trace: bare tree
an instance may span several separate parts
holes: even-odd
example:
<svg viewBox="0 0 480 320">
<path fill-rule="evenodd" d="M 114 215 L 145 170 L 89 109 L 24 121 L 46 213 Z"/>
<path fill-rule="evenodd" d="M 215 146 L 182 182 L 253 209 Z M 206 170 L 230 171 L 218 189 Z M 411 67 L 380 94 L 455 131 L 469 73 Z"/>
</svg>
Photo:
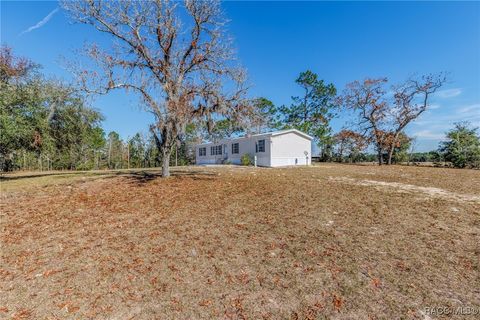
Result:
<svg viewBox="0 0 480 320">
<path fill-rule="evenodd" d="M 399 144 L 399 139 L 407 125 L 416 119 L 427 110 L 430 96 L 436 91 L 445 83 L 446 79 L 445 74 L 433 74 L 424 76 L 417 79 L 411 78 L 402 84 L 392 87 L 393 93 L 393 101 L 387 94 L 385 87 L 387 80 L 386 78 L 373 79 L 367 79 L 362 82 L 358 81 L 353 82 L 348 85 L 341 98 L 343 103 L 346 108 L 356 111 L 359 115 L 358 125 L 361 131 L 368 138 L 375 143 L 379 165 L 383 163 L 384 150 L 387 154 L 387 163 L 391 164 L 395 149 Z"/>
<path fill-rule="evenodd" d="M 184 135 L 186 126 L 193 121 L 203 121 L 211 130 L 214 118 L 232 112 L 246 104 L 244 100 L 243 71 L 234 65 L 234 54 L 230 40 L 226 35 L 224 28 L 226 21 L 223 17 L 219 1 L 195 1 L 187 0 L 183 3 L 171 1 L 113 1 L 88 0 L 84 1 L 63 1 L 62 5 L 75 21 L 95 27 L 99 31 L 110 36 L 115 40 L 111 47 L 103 50 L 94 44 L 89 45 L 86 49 L 87 54 L 95 64 L 94 70 L 76 70 L 84 90 L 102 94 L 117 89 L 123 89 L 134 92 L 139 95 L 147 110 L 155 115 L 156 123 L 149 128 L 155 136 L 155 140 L 162 159 L 162 177 L 169 177 L 169 159 L 176 142 Z"/>
<path fill-rule="evenodd" d="M 446 78 L 444 74 L 439 74 L 435 75 L 429 75 L 423 76 L 419 79 L 409 79 L 404 83 L 393 88 L 394 92 L 394 105 L 389 109 L 389 113 L 392 119 L 392 126 L 391 131 L 393 135 L 391 143 L 388 149 L 388 164 L 392 164 L 392 159 L 395 147 L 398 141 L 400 135 L 408 124 L 416 119 L 427 110 L 429 99 L 433 93 L 439 89 L 445 82 Z"/>
<path fill-rule="evenodd" d="M 384 148 L 383 145 L 385 131 L 381 128 L 387 116 L 388 106 L 387 102 L 384 97 L 386 92 L 383 85 L 387 82 L 387 78 L 379 78 L 377 79 L 366 79 L 363 81 L 355 81 L 348 84 L 341 98 L 341 100 L 346 108 L 356 111 L 359 115 L 358 124 L 360 132 L 369 140 L 373 141 L 377 152 L 379 165 L 382 165 L 383 161 L 382 156 Z"/>
</svg>

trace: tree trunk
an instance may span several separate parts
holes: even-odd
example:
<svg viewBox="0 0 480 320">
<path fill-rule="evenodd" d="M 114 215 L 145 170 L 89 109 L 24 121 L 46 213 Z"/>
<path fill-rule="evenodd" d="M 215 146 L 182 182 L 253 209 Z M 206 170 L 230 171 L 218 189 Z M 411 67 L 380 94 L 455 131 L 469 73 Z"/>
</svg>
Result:
<svg viewBox="0 0 480 320">
<path fill-rule="evenodd" d="M 111 158 L 112 144 L 112 140 L 113 139 L 109 138 L 109 142 L 108 157 L 108 169 L 111 169 Z"/>
<path fill-rule="evenodd" d="M 130 143 L 127 143 L 127 169 L 130 169 Z"/>
<path fill-rule="evenodd" d="M 388 160 L 388 165 L 390 165 L 392 164 L 392 160 L 394 151 L 395 145 L 397 142 L 400 131 L 397 131 L 394 136 L 392 143 L 389 149 Z"/>
<path fill-rule="evenodd" d="M 391 146 L 389 151 L 388 158 L 388 165 L 391 165 L 392 163 L 393 154 L 394 150 L 394 146 Z"/>
<path fill-rule="evenodd" d="M 343 161 L 343 151 L 344 145 L 343 147 L 343 142 L 341 142 L 340 145 L 339 151 L 339 155 L 338 162 L 342 163 Z"/>
<path fill-rule="evenodd" d="M 381 166 L 383 163 L 383 159 L 382 150 L 383 152 L 382 148 L 377 146 L 378 158 L 378 164 Z"/>
<path fill-rule="evenodd" d="M 168 147 L 164 146 L 165 150 L 163 150 L 162 155 L 162 177 L 169 177 L 170 175 L 170 164 L 169 166 L 171 152 Z"/>
</svg>

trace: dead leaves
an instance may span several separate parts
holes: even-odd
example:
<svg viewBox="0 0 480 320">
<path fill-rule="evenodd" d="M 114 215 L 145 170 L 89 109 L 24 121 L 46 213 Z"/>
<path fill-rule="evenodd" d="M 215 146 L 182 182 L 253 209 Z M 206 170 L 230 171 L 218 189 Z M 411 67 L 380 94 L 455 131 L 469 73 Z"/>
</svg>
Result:
<svg viewBox="0 0 480 320">
<path fill-rule="evenodd" d="M 319 319 L 320 315 L 325 313 L 325 304 L 319 301 L 313 301 L 315 302 L 308 303 L 304 306 L 300 308 L 300 311 L 295 311 L 291 313 L 290 318 L 292 320 L 314 320 Z"/>
<path fill-rule="evenodd" d="M 64 310 L 68 313 L 74 313 L 80 310 L 80 307 L 72 302 L 73 301 L 65 301 L 67 302 L 63 302 L 57 305 L 59 309 L 63 309 Z"/>
<path fill-rule="evenodd" d="M 382 284 L 382 282 L 380 278 L 372 275 L 372 273 L 367 267 L 367 271 L 360 272 L 364 275 L 364 276 L 370 279 L 370 284 L 372 288 L 373 289 L 377 289 L 381 288 Z"/>
<path fill-rule="evenodd" d="M 463 219 L 449 225 L 456 237 L 452 243 L 450 234 L 437 232 L 422 221 L 433 213 L 431 204 L 421 204 L 421 210 L 410 207 L 400 199 L 392 198 L 402 211 L 401 218 L 393 210 L 387 215 L 381 199 L 341 184 L 324 185 L 328 180 L 317 179 L 320 173 L 309 171 L 306 177 L 300 170 L 273 170 L 258 171 L 256 177 L 246 178 L 249 174 L 223 174 L 207 180 L 200 175 L 134 184 L 126 178 L 118 177 L 101 181 L 89 181 L 66 192 L 61 187 L 52 187 L 20 199 L 5 199 L 6 220 L 0 240 L 6 252 L 0 273 L 1 286 L 12 288 L 0 310 L 0 317 L 11 317 L 15 310 L 17 319 L 48 319 L 50 310 L 54 310 L 64 318 L 111 318 L 131 308 L 147 306 L 145 318 L 182 318 L 183 314 L 197 314 L 203 318 L 248 319 L 279 318 L 313 319 L 346 316 L 351 309 L 357 308 L 365 314 L 374 314 L 383 319 L 394 318 L 398 311 L 392 303 L 375 310 L 375 304 L 392 298 L 392 277 L 396 277 L 395 287 L 406 293 L 399 303 L 407 305 L 422 295 L 438 302 L 438 294 L 428 289 L 424 278 L 443 280 L 442 273 L 429 271 L 434 265 L 455 278 L 452 288 L 461 299 L 466 299 L 471 292 L 471 283 L 477 269 L 473 258 L 457 258 L 455 268 L 440 261 L 433 250 L 428 257 L 404 235 L 418 234 L 414 240 L 434 249 L 438 242 L 434 239 L 445 239 L 445 250 L 452 250 L 468 257 L 460 239 L 472 247 L 471 224 L 474 220 L 465 204 Z M 22 295 L 21 289 L 28 286 L 32 292 L 24 310 L 17 310 L 13 301 Z M 373 241 L 369 231 L 372 223 L 384 232 L 381 241 Z M 359 175 L 352 166 L 332 167 L 337 171 L 346 172 L 353 177 Z M 435 210 L 435 220 L 447 223 L 447 218 L 458 218 L 450 214 L 443 216 L 441 211 Z M 335 225 L 325 231 L 324 225 L 336 211 Z M 391 255 L 392 249 L 401 250 L 401 255 Z M 50 300 L 42 304 L 45 290 Z M 397 232 L 403 237 L 394 238 Z"/>
<path fill-rule="evenodd" d="M 320 302 L 316 302 L 315 304 L 308 306 L 305 312 L 305 319 L 308 320 L 314 320 L 318 319 L 318 316 L 324 308 L 324 307 Z"/>
<path fill-rule="evenodd" d="M 224 318 L 227 319 L 247 319 L 246 314 L 245 316 L 244 302 L 244 298 L 242 297 L 236 297 L 231 300 L 230 307 L 227 308 L 224 313 Z"/>
<path fill-rule="evenodd" d="M 379 278 L 372 278 L 371 283 L 374 288 L 379 288 L 381 286 L 381 282 Z"/>
<path fill-rule="evenodd" d="M 49 269 L 49 270 L 44 271 L 42 275 L 46 278 L 54 274 L 61 272 L 62 270 Z"/>
<path fill-rule="evenodd" d="M 176 297 L 172 297 L 170 301 L 170 306 L 171 304 L 172 309 L 178 312 L 182 311 L 182 305 L 180 299 Z"/>
<path fill-rule="evenodd" d="M 31 319 L 32 315 L 32 311 L 27 309 L 20 309 L 19 311 L 15 312 L 12 316 L 12 320 L 18 320 Z"/>
<path fill-rule="evenodd" d="M 250 281 L 250 277 L 246 271 L 242 270 L 240 272 L 236 277 L 239 282 L 244 285 L 248 284 Z"/>
<path fill-rule="evenodd" d="M 167 267 L 173 272 L 177 272 L 179 271 L 178 267 L 177 267 L 173 264 L 171 264 Z"/>
<path fill-rule="evenodd" d="M 205 307 L 209 306 L 214 302 L 210 299 L 204 299 L 199 302 L 199 306 Z"/>
<path fill-rule="evenodd" d="M 0 280 L 4 281 L 11 280 L 12 280 L 14 276 L 13 273 L 5 269 L 0 268 Z"/>
<path fill-rule="evenodd" d="M 335 294 L 333 294 L 332 302 L 335 310 L 339 313 L 344 303 L 344 301 L 339 295 Z"/>
</svg>

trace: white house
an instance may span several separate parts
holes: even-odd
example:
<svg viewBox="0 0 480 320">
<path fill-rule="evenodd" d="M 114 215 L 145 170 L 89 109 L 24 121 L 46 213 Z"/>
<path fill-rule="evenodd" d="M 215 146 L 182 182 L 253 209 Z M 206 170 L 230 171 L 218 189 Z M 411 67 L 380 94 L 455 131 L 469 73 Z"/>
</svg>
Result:
<svg viewBox="0 0 480 320">
<path fill-rule="evenodd" d="M 311 148 L 312 137 L 296 129 L 291 129 L 259 134 L 249 135 L 243 137 L 228 139 L 223 139 L 214 143 L 208 143 L 197 145 L 195 149 L 196 153 L 196 164 L 220 164 L 224 163 L 241 164 L 241 157 L 245 154 L 249 155 L 252 160 L 256 159 L 256 165 L 260 166 L 271 167 L 294 165 L 307 165 L 311 164 L 312 147 Z"/>
</svg>

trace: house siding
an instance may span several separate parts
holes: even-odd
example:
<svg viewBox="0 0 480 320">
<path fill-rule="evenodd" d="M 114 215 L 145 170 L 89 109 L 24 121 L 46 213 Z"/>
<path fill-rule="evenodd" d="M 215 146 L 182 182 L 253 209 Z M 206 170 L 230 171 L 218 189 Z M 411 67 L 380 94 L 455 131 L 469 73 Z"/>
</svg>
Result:
<svg viewBox="0 0 480 320">
<path fill-rule="evenodd" d="M 241 164 L 241 157 L 245 154 L 249 154 L 252 158 L 256 155 L 257 161 L 257 166 L 263 166 L 268 167 L 277 166 L 311 164 L 309 159 L 307 162 L 304 152 L 308 151 L 310 159 L 311 155 L 311 140 L 304 135 L 295 133 L 290 131 L 282 134 L 270 133 L 232 139 L 224 139 L 215 143 L 209 143 L 198 145 L 195 148 L 197 164 L 219 164 L 224 163 Z M 222 144 L 222 155 L 211 155 L 210 150 L 211 146 L 217 146 Z M 265 152 L 256 152 L 256 145 L 259 140 L 265 140 Z M 232 143 L 239 143 L 239 154 L 232 154 Z M 206 149 L 206 156 L 200 156 L 198 150 L 204 146 Z"/>
<path fill-rule="evenodd" d="M 310 165 L 312 152 L 311 141 L 303 137 L 296 133 L 295 132 L 273 136 L 271 144 L 272 149 L 271 160 L 271 165 L 275 167 L 278 166 L 303 165 Z M 307 157 L 304 152 L 309 152 Z"/>
</svg>

